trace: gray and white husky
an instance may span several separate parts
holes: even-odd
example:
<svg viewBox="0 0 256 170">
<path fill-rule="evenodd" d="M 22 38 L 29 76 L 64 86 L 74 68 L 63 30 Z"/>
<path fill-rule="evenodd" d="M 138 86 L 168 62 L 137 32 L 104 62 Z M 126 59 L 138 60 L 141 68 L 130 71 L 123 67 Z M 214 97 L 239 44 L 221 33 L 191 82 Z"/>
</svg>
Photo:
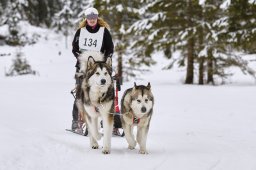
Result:
<svg viewBox="0 0 256 170">
<path fill-rule="evenodd" d="M 137 141 L 138 143 L 140 148 L 139 153 L 143 154 L 147 154 L 148 153 L 146 147 L 147 136 L 149 128 L 150 122 L 153 112 L 154 99 L 153 95 L 151 91 L 151 86 L 149 82 L 147 86 L 141 85 L 137 86 L 134 82 L 134 87 L 126 90 L 122 98 L 121 103 L 121 112 L 122 116 L 121 117 L 122 125 L 124 130 L 125 136 L 129 146 L 127 147 L 130 149 L 134 149 L 136 145 Z M 133 131 L 134 126 L 137 126 L 137 134 L 136 141 L 134 136 Z"/>
<path fill-rule="evenodd" d="M 93 149 L 98 149 L 99 146 L 97 141 L 101 139 L 102 136 L 99 132 L 98 123 L 98 119 L 101 118 L 103 125 L 103 154 L 109 154 L 111 149 L 111 139 L 113 127 L 114 100 L 114 88 L 113 81 L 111 77 L 112 71 L 112 61 L 110 57 L 107 58 L 106 61 L 102 61 L 104 57 L 103 57 L 101 53 L 93 52 L 89 52 L 82 54 L 79 58 L 80 68 L 80 72 L 84 77 L 81 85 L 77 90 L 77 102 L 76 102 L 79 112 L 83 115 L 82 117 L 88 128 L 90 139 L 90 144 Z"/>
</svg>

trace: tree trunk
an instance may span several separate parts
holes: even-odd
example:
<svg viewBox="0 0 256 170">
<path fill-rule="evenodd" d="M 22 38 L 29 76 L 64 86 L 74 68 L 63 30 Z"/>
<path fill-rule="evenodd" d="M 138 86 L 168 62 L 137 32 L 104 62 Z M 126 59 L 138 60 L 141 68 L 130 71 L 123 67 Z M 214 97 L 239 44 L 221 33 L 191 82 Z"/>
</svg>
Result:
<svg viewBox="0 0 256 170">
<path fill-rule="evenodd" d="M 214 84 L 213 73 L 213 58 L 212 49 L 209 49 L 207 53 L 208 53 L 207 62 L 207 84 L 211 84 L 210 83 Z"/>
<path fill-rule="evenodd" d="M 205 61 L 204 57 L 200 57 L 199 60 L 199 85 L 203 85 L 204 83 L 204 59 Z"/>
<path fill-rule="evenodd" d="M 201 85 L 205 84 L 204 83 L 204 70 L 205 70 L 204 66 L 205 60 L 205 56 L 198 56 L 199 68 L 199 80 L 198 84 Z M 204 49 L 204 25 L 202 24 L 199 28 L 199 47 L 200 51 Z M 200 19 L 203 21 L 204 21 L 204 17 L 203 10 L 201 10 L 199 14 Z"/>
<path fill-rule="evenodd" d="M 194 40 L 195 39 L 192 38 L 188 39 L 188 43 L 187 45 L 188 49 L 187 62 L 187 70 L 185 84 L 193 84 L 194 67 Z"/>
<path fill-rule="evenodd" d="M 123 74 L 122 76 L 123 71 L 122 58 L 122 54 L 118 53 L 118 60 L 117 58 L 118 62 L 117 69 L 117 73 L 119 77 L 120 81 L 121 86 L 123 82 Z"/>
</svg>

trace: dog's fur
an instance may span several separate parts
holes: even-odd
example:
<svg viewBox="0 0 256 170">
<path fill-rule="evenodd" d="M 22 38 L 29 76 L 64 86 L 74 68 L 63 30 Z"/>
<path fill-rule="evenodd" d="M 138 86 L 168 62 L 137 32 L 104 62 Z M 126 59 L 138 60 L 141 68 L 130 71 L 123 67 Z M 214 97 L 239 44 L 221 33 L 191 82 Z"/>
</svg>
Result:
<svg viewBox="0 0 256 170">
<path fill-rule="evenodd" d="M 78 88 L 77 101 L 76 103 L 79 111 L 83 114 L 82 118 L 86 123 L 88 128 L 90 139 L 90 144 L 93 149 L 98 149 L 99 147 L 97 140 L 100 140 L 102 136 L 99 132 L 98 125 L 98 118 L 101 117 L 103 122 L 103 128 L 104 132 L 103 141 L 103 154 L 109 154 L 111 149 L 111 139 L 113 127 L 113 123 L 114 103 L 114 88 L 113 81 L 111 77 L 112 71 L 112 61 L 110 57 L 107 58 L 106 61 L 101 61 L 105 58 L 100 53 L 94 52 L 88 52 L 83 54 L 79 56 L 80 67 L 80 71 L 84 76 L 81 86 Z"/>
<path fill-rule="evenodd" d="M 141 85 L 137 86 L 134 82 L 134 87 L 126 90 L 122 98 L 121 103 L 121 111 L 122 115 L 121 118 L 122 124 L 125 134 L 125 136 L 129 146 L 127 147 L 130 149 L 134 149 L 136 145 L 136 143 L 135 138 L 133 134 L 133 130 L 134 126 L 137 126 L 137 135 L 136 139 L 138 143 L 140 148 L 139 153 L 143 154 L 147 154 L 146 145 L 147 136 L 149 128 L 150 122 L 153 112 L 154 99 L 153 95 L 151 91 L 151 86 L 149 82 L 147 86 Z"/>
</svg>

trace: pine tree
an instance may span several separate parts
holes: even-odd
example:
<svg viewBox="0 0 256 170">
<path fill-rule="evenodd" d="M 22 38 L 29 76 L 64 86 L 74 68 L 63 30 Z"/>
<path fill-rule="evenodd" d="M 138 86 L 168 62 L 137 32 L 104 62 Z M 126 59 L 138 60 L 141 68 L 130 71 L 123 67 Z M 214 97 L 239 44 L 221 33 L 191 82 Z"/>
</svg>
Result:
<svg viewBox="0 0 256 170">
<path fill-rule="evenodd" d="M 256 2 L 251 2 L 250 4 L 249 0 L 238 0 L 234 1 L 231 1 L 231 3 L 227 10 L 229 18 L 228 19 L 229 26 L 228 31 L 229 41 L 232 42 L 232 45 L 237 48 L 244 51 L 245 52 L 256 52 L 255 48 L 256 46 L 255 42 L 256 38 L 256 24 L 255 20 L 256 16 Z"/>
<path fill-rule="evenodd" d="M 236 66 L 240 68 L 243 73 L 248 74 L 255 77 L 255 69 L 250 68 L 247 61 L 241 56 L 236 54 L 239 51 L 242 55 L 250 53 L 255 53 L 256 46 L 255 42 L 256 38 L 256 25 L 255 21 L 256 13 L 256 2 L 248 0 L 245 1 L 239 0 L 233 1 L 227 6 L 225 10 L 227 18 L 226 20 L 228 25 L 225 30 L 226 32 L 223 31 L 222 38 L 226 39 L 227 44 L 224 55 L 224 61 L 222 65 L 227 68 L 232 66 Z"/>
<path fill-rule="evenodd" d="M 21 19 L 21 17 L 18 11 L 19 5 L 18 3 L 15 3 L 15 1 L 12 1 L 7 4 L 7 7 L 10 9 L 12 9 L 5 15 L 9 18 L 6 18 L 6 23 L 8 24 L 9 28 L 9 37 L 7 37 L 6 42 L 7 44 L 17 46 L 15 45 L 20 45 L 19 31 L 18 24 L 18 23 Z"/>
<path fill-rule="evenodd" d="M 27 1 L 26 4 L 27 5 L 23 5 L 23 9 L 24 13 L 30 24 L 43 27 L 49 27 L 52 25 L 54 18 L 54 14 L 60 11 L 61 9 L 62 0 L 43 0 L 45 1 L 39 0 L 24 0 Z"/>
<path fill-rule="evenodd" d="M 1 22 L 2 22 L 2 16 L 4 12 L 4 8 L 1 2 L 0 5 L 0 16 Z M 1 23 L 0 23 L 1 26 L 3 23 Z"/>
<path fill-rule="evenodd" d="M 180 49 L 182 56 L 178 59 L 172 59 L 179 62 L 179 65 L 184 65 L 184 60 L 187 59 L 187 74 L 186 78 L 185 83 L 189 84 L 193 83 L 194 58 L 195 52 L 194 48 L 195 44 L 196 27 L 198 24 L 198 8 L 200 11 L 200 6 L 198 5 L 198 1 L 191 0 L 187 1 L 170 1 L 166 0 L 152 1 L 148 0 L 143 2 L 148 3 L 143 10 L 145 13 L 141 20 L 136 23 L 130 28 L 139 33 L 136 34 L 142 37 L 139 40 L 135 42 L 135 46 L 140 49 L 140 56 L 144 56 L 149 57 L 155 52 L 159 51 L 163 51 L 167 58 L 172 58 L 172 53 Z"/>
<path fill-rule="evenodd" d="M 73 10 L 74 22 L 76 28 L 78 27 L 79 23 L 83 20 L 85 16 L 84 15 L 84 11 L 88 8 L 92 6 L 93 6 L 94 2 L 94 0 L 78 0 L 76 1 L 72 1 L 71 4 L 71 9 Z"/>
<path fill-rule="evenodd" d="M 20 51 L 19 50 L 16 54 L 15 59 L 14 58 L 13 63 L 8 72 L 5 73 L 6 76 L 14 76 L 28 74 L 34 74 L 35 76 L 36 72 L 37 71 L 32 70 L 31 66 L 30 65 L 24 56 L 24 55 L 25 54 Z"/>
<path fill-rule="evenodd" d="M 69 0 L 65 0 L 63 5 L 63 9 L 59 12 L 56 14 L 55 15 L 59 22 L 58 23 L 58 29 L 59 27 L 61 31 L 62 30 L 65 37 L 66 44 L 66 48 L 68 48 L 68 36 L 70 35 L 69 31 L 70 33 L 71 28 L 73 28 L 73 22 L 74 24 L 73 17 L 73 12 L 70 7 L 71 5 L 71 1 Z"/>
<path fill-rule="evenodd" d="M 199 14 L 199 19 L 201 22 L 197 30 L 197 33 L 199 36 L 195 38 L 198 39 L 196 47 L 196 52 L 197 56 L 196 57 L 199 64 L 199 84 L 204 84 L 205 82 L 214 84 L 214 75 L 217 71 L 213 69 L 216 67 L 214 66 L 216 57 L 213 56 L 214 49 L 220 52 L 223 45 L 223 43 L 220 43 L 219 38 L 219 33 L 223 29 L 222 22 L 225 21 L 222 17 L 223 17 L 223 13 L 221 9 L 220 8 L 221 2 L 219 1 L 209 0 L 204 2 L 204 4 L 200 4 L 202 7 L 201 11 Z M 206 81 L 204 75 L 207 75 L 207 79 Z M 204 73 L 207 72 L 207 74 Z"/>
<path fill-rule="evenodd" d="M 132 69 L 129 68 L 127 64 L 132 64 L 132 60 L 128 58 L 130 52 L 128 46 L 132 43 L 133 39 L 132 40 L 132 35 L 127 32 L 127 31 L 131 24 L 135 21 L 138 14 L 134 11 L 137 11 L 137 7 L 135 2 L 131 1 L 126 1 L 124 2 L 120 0 L 110 0 L 108 6 L 109 6 L 108 11 L 109 12 L 107 20 L 109 20 L 109 23 L 111 26 L 112 33 L 115 45 L 115 53 L 117 57 L 117 72 L 119 76 L 123 79 L 125 74 L 125 79 L 128 79 L 128 75 L 129 76 L 133 75 L 131 71 L 134 71 L 134 67 L 131 65 Z M 126 67 L 123 66 L 125 65 Z"/>
<path fill-rule="evenodd" d="M 144 65 L 149 66 L 155 63 L 152 57 L 153 52 L 155 52 L 157 47 L 159 43 L 155 41 L 155 37 L 158 33 L 158 29 L 155 25 L 159 24 L 156 18 L 161 19 L 161 15 L 155 7 L 155 1 L 151 0 L 143 0 L 139 2 L 134 2 L 130 8 L 131 10 L 130 15 L 128 15 L 129 20 L 129 27 L 125 33 L 129 35 L 128 38 L 128 45 L 127 47 L 129 56 L 128 61 L 129 67 L 127 68 L 132 68 L 129 74 L 134 76 L 138 74 L 138 72 L 142 72 L 146 71 L 140 68 Z M 135 73 L 132 69 L 137 71 Z"/>
<path fill-rule="evenodd" d="M 159 51 L 163 51 L 166 57 L 170 59 L 170 64 L 165 68 L 170 68 L 176 63 L 180 66 L 186 66 L 187 68 L 185 83 L 190 84 L 194 82 L 194 74 L 197 73 L 196 69 L 198 69 L 199 80 L 199 84 L 210 83 L 214 84 L 214 77 L 225 79 L 228 75 L 225 71 L 227 67 L 232 66 L 228 62 L 236 60 L 237 62 L 242 60 L 237 60 L 235 56 L 227 55 L 229 49 L 231 48 L 229 44 L 233 44 L 233 47 L 237 48 L 238 50 L 245 49 L 252 51 L 255 40 L 255 34 L 253 29 L 243 29 L 243 36 L 238 34 L 230 33 L 227 29 L 229 15 L 222 7 L 225 1 L 218 1 L 210 0 L 200 1 L 196 0 L 182 1 L 176 1 L 160 0 L 156 1 L 144 0 L 141 4 L 145 3 L 145 7 L 141 9 L 146 12 L 141 17 L 138 22 L 135 22 L 130 28 L 138 38 L 137 39 L 132 46 L 134 51 L 140 51 L 134 55 L 138 58 L 145 56 L 151 55 L 155 52 Z M 255 18 L 254 5 L 255 4 L 245 5 L 239 1 L 232 1 L 231 5 L 235 3 L 242 5 L 244 13 L 246 13 L 247 18 L 236 20 L 239 24 L 246 23 L 247 27 L 255 28 L 254 23 L 252 18 Z M 179 50 L 181 53 L 180 57 L 173 58 L 172 53 Z M 232 39 L 236 34 L 236 37 L 242 37 L 235 43 L 230 43 Z M 244 16 L 238 12 L 234 12 L 234 14 Z M 237 18 L 235 15 L 233 18 Z"/>
<path fill-rule="evenodd" d="M 241 58 L 235 55 L 235 50 L 230 51 L 230 49 L 237 49 L 238 52 L 245 48 L 243 47 L 246 42 L 236 37 L 240 37 L 239 31 L 230 31 L 235 27 L 237 20 L 239 24 L 248 22 L 248 18 L 243 18 L 239 12 L 233 12 L 239 15 L 241 19 L 237 18 L 237 16 L 235 20 L 231 14 L 230 16 L 230 7 L 231 9 L 234 2 L 240 8 L 245 1 L 241 2 L 242 1 L 231 1 L 231 5 L 223 7 L 226 1 L 219 2 L 217 1 L 206 1 L 204 8 L 205 12 L 204 17 L 205 23 L 205 27 L 204 31 L 206 34 L 204 35 L 206 43 L 203 50 L 206 51 L 207 58 L 207 83 L 215 83 L 214 79 L 220 78 L 224 83 L 225 79 L 231 74 L 226 73 L 226 69 L 232 66 L 237 66 L 244 70 L 247 68 L 247 73 L 253 75 L 251 69 L 247 66 L 245 61 L 241 60 Z M 243 31 L 243 36 L 250 36 L 249 31 Z M 244 29 L 246 30 L 246 27 L 241 28 Z M 246 10 L 244 7 L 243 11 Z"/>
</svg>

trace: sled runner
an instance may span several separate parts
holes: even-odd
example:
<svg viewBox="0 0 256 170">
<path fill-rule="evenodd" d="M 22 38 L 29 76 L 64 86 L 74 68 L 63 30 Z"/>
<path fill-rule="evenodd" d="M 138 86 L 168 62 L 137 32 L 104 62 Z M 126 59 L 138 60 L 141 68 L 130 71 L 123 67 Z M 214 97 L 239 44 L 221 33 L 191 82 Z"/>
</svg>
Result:
<svg viewBox="0 0 256 170">
<path fill-rule="evenodd" d="M 88 136 L 88 130 L 86 129 L 84 133 L 77 132 L 70 129 L 64 129 L 67 131 L 74 133 L 78 135 L 84 136 Z"/>
<path fill-rule="evenodd" d="M 71 132 L 78 135 L 85 136 L 87 137 L 88 135 L 88 130 L 86 129 L 84 133 L 77 132 L 70 129 L 65 129 L 66 131 Z M 122 137 L 124 136 L 124 131 L 120 129 L 119 128 L 119 133 L 117 134 L 118 133 L 113 133 L 112 136 L 116 136 L 119 137 L 117 136 Z"/>
</svg>

